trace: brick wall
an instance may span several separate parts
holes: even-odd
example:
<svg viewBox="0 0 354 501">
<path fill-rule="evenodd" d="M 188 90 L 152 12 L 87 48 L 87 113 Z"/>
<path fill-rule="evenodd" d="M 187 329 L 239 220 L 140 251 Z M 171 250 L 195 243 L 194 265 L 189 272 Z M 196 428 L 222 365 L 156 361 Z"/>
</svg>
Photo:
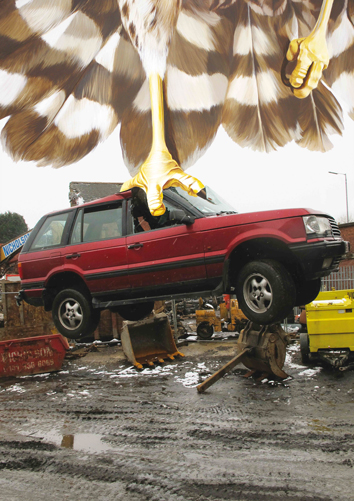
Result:
<svg viewBox="0 0 354 501">
<path fill-rule="evenodd" d="M 341 266 L 345 266 L 352 265 L 354 264 L 354 222 L 350 223 L 340 224 L 339 227 L 343 239 L 350 242 L 350 252 L 348 256 L 347 255 L 348 259 L 344 260 L 341 262 Z"/>
</svg>

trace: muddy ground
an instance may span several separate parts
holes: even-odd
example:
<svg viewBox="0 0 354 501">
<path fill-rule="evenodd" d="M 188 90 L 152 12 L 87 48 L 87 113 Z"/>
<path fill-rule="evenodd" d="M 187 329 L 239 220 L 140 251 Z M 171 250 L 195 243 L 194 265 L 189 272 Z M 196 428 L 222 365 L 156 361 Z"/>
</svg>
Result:
<svg viewBox="0 0 354 501">
<path fill-rule="evenodd" d="M 289 347 L 285 369 L 291 377 L 282 383 L 244 379 L 245 368 L 240 367 L 229 374 L 203 394 L 198 394 L 195 386 L 235 355 L 235 340 L 191 343 L 182 349 L 186 356 L 157 368 L 138 372 L 125 360 L 120 347 L 102 346 L 82 359 L 65 360 L 62 372 L 0 381 L 0 499 L 8 501 L 88 500 L 105 501 L 170 500 L 174 501 L 247 500 L 268 501 L 281 500 L 354 500 L 354 371 L 339 373 L 319 367 L 303 367 L 297 342 Z"/>
</svg>

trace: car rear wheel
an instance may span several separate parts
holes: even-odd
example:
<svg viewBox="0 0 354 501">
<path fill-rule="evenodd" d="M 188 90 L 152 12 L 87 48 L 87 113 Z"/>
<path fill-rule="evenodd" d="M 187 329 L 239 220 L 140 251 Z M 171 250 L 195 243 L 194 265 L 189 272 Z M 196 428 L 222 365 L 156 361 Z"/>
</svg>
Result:
<svg viewBox="0 0 354 501">
<path fill-rule="evenodd" d="M 150 300 L 149 302 L 139 303 L 124 305 L 116 307 L 116 310 L 125 320 L 136 321 L 143 319 L 149 315 L 152 311 L 154 307 L 154 302 Z"/>
<path fill-rule="evenodd" d="M 57 294 L 54 299 L 52 309 L 52 314 L 54 323 L 58 331 L 64 336 L 70 339 L 77 339 L 92 334 L 97 327 L 100 319 L 100 310 L 94 310 L 88 297 L 82 292 L 75 289 L 64 289 Z"/>
<path fill-rule="evenodd" d="M 204 321 L 200 323 L 197 328 L 197 334 L 199 338 L 204 340 L 209 339 L 212 337 L 214 331 L 213 326 L 208 323 L 210 322 Z"/>
<path fill-rule="evenodd" d="M 260 325 L 264 324 L 266 325 L 279 322 L 285 318 L 290 312 L 294 306 L 296 297 L 296 290 L 294 282 L 290 274 L 282 264 L 276 261 L 270 260 L 261 260 L 247 263 L 241 270 L 237 278 L 236 287 L 236 293 L 240 308 L 248 319 Z"/>
<path fill-rule="evenodd" d="M 300 306 L 308 304 L 314 300 L 318 295 L 320 291 L 321 287 L 321 279 L 319 278 L 314 280 L 302 282 L 297 288 L 296 302 L 295 306 Z"/>
</svg>

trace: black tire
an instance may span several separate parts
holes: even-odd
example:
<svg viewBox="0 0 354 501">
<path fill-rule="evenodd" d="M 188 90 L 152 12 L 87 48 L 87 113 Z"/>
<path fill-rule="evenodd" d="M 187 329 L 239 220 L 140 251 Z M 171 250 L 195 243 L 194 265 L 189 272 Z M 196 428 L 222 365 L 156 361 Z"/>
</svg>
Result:
<svg viewBox="0 0 354 501">
<path fill-rule="evenodd" d="M 240 308 L 248 319 L 260 325 L 266 325 L 282 321 L 291 311 L 294 306 L 296 297 L 296 290 L 294 282 L 290 274 L 282 264 L 276 261 L 265 259 L 266 260 L 253 261 L 246 264 L 241 270 L 237 278 L 236 285 L 236 293 Z"/>
<path fill-rule="evenodd" d="M 75 289 L 64 289 L 55 296 L 52 307 L 52 315 L 54 323 L 58 331 L 64 336 L 70 339 L 78 339 L 89 335 L 93 333 L 97 327 L 100 319 L 100 310 L 94 310 L 88 296 L 82 292 Z"/>
<path fill-rule="evenodd" d="M 206 340 L 211 338 L 214 332 L 213 326 L 208 323 L 210 322 L 204 321 L 200 323 L 197 328 L 197 334 L 200 339 Z"/>
<path fill-rule="evenodd" d="M 139 303 L 124 305 L 116 307 L 116 311 L 126 320 L 135 321 L 141 320 L 148 316 L 152 311 L 154 307 L 154 301 L 147 302 Z"/>
<path fill-rule="evenodd" d="M 302 362 L 307 365 L 310 361 L 310 354 L 309 341 L 309 337 L 307 333 L 301 333 L 300 336 L 300 346 L 301 356 Z"/>
<path fill-rule="evenodd" d="M 320 291 L 321 287 L 321 279 L 319 278 L 317 279 L 303 282 L 297 287 L 296 302 L 295 306 L 302 306 L 311 303 L 318 295 Z"/>
</svg>

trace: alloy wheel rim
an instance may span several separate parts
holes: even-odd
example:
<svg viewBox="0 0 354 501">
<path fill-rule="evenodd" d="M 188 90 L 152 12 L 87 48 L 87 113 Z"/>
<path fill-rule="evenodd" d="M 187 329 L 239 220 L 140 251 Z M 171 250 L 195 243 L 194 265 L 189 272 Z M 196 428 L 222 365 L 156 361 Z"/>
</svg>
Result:
<svg viewBox="0 0 354 501">
<path fill-rule="evenodd" d="M 82 308 L 79 302 L 72 298 L 68 298 L 61 302 L 59 309 L 59 320 L 65 329 L 73 331 L 80 327 L 83 321 L 83 315 Z"/>
<path fill-rule="evenodd" d="M 269 309 L 272 304 L 273 300 L 273 294 L 271 286 L 268 280 L 265 276 L 260 273 L 253 273 L 248 276 L 244 283 L 243 292 L 244 298 L 248 307 L 255 313 L 265 313 Z"/>
</svg>

